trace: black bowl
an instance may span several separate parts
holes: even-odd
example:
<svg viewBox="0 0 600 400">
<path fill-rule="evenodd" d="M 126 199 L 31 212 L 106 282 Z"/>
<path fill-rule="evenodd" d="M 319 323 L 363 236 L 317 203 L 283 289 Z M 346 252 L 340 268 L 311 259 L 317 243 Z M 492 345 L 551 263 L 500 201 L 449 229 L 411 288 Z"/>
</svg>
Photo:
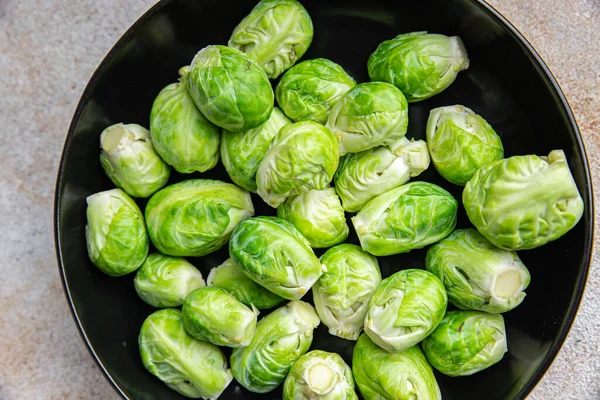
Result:
<svg viewBox="0 0 600 400">
<path fill-rule="evenodd" d="M 584 216 L 577 226 L 564 237 L 541 248 L 519 253 L 533 275 L 527 298 L 521 306 L 505 315 L 509 352 L 500 363 L 471 377 L 451 378 L 435 373 L 445 399 L 503 399 L 524 398 L 541 378 L 558 352 L 574 319 L 584 288 L 591 255 L 593 218 L 590 176 L 582 141 L 571 111 L 560 89 L 547 68 L 526 40 L 500 15 L 485 3 L 472 0 L 436 0 L 405 2 L 373 0 L 304 0 L 315 26 L 315 38 L 304 59 L 324 57 L 339 63 L 359 82 L 368 80 L 366 64 L 368 57 L 380 42 L 403 32 L 426 31 L 460 36 L 465 42 L 471 62 L 469 70 L 461 73 L 449 89 L 429 100 L 409 105 L 409 137 L 423 138 L 429 109 L 443 105 L 464 104 L 485 117 L 501 135 L 507 156 L 533 153 L 545 156 L 551 149 L 564 149 L 586 207 Z M 86 196 L 113 187 L 99 165 L 99 134 L 108 125 L 119 122 L 138 123 L 148 127 L 152 100 L 164 86 L 177 80 L 177 68 L 188 63 L 199 49 L 210 44 L 225 44 L 232 30 L 254 5 L 254 1 L 227 3 L 215 0 L 166 0 L 157 4 L 133 25 L 112 49 L 92 77 L 81 98 L 68 133 L 58 175 L 55 205 L 55 229 L 58 260 L 66 294 L 83 338 L 103 373 L 122 396 L 129 399 L 183 399 L 144 369 L 138 353 L 137 338 L 142 321 L 154 310 L 138 298 L 132 284 L 133 275 L 112 279 L 98 271 L 88 259 L 84 237 Z M 382 272 L 385 277 L 400 268 L 424 268 L 425 249 L 403 255 L 381 258 Z M 312 347 L 339 352 L 350 364 L 353 343 L 332 337 L 322 325 L 317 332 Z M 252 394 L 233 382 L 223 395 L 223 399 L 281 399 L 281 391 L 260 396 Z M 201 259 L 191 260 L 205 273 L 228 257 L 225 249 Z M 460 199 L 461 189 L 446 182 L 431 168 L 419 178 L 439 184 Z M 202 176 L 229 180 L 222 164 Z M 258 214 L 273 214 L 273 210 L 254 197 Z M 468 220 L 461 209 L 459 227 L 468 227 Z M 175 174 L 173 181 L 187 178 Z"/>
</svg>

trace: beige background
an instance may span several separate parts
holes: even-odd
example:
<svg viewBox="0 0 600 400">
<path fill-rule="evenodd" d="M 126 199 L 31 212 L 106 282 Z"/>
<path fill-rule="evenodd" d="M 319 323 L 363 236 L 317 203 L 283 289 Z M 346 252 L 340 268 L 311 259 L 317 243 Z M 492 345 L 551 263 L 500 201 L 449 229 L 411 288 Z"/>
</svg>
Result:
<svg viewBox="0 0 600 400">
<path fill-rule="evenodd" d="M 60 283 L 54 253 L 52 229 L 52 205 L 56 171 L 66 132 L 78 99 L 95 68 L 122 33 L 153 4 L 154 0 L 0 0 L 0 225 L 2 230 L 0 249 L 0 400 L 31 399 L 117 399 L 117 395 L 101 375 L 80 339 L 66 304 Z M 510 20 L 530 41 L 547 63 L 561 85 L 574 111 L 585 140 L 595 179 L 596 191 L 600 188 L 598 161 L 600 154 L 600 0 L 491 0 L 492 4 Z M 581 309 L 564 347 L 549 371 L 531 395 L 534 400 L 600 399 L 600 257 L 596 254 Z"/>
</svg>

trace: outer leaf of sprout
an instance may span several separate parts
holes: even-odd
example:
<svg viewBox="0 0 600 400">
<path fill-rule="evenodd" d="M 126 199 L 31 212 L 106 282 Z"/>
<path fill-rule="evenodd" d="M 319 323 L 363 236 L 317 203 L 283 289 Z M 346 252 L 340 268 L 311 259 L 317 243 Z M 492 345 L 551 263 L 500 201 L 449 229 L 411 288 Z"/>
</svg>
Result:
<svg viewBox="0 0 600 400">
<path fill-rule="evenodd" d="M 141 299 L 152 306 L 161 308 L 172 307 L 177 307 L 182 305 L 187 295 L 194 290 L 205 285 L 201 272 L 193 265 L 183 258 L 169 256 L 158 253 L 153 253 L 148 256 L 136 274 L 134 281 L 134 286 Z"/>
<path fill-rule="evenodd" d="M 234 231 L 229 244 L 229 253 L 231 258 L 243 273 L 259 284 L 276 294 L 286 299 L 297 300 L 306 294 L 323 273 L 324 269 L 312 250 L 309 243 L 292 224 L 278 217 L 255 217 L 242 222 Z"/>
<path fill-rule="evenodd" d="M 187 397 L 216 400 L 232 381 L 233 377 L 227 365 L 227 360 L 219 348 L 211 344 L 195 339 L 185 331 L 181 312 L 177 309 L 164 309 L 153 313 L 143 323 L 138 340 L 141 358 L 145 368 L 172 389 Z"/>
<path fill-rule="evenodd" d="M 390 353 L 376 345 L 366 334 L 362 334 L 354 349 L 352 364 L 354 378 L 362 396 L 367 400 L 389 400 L 394 399 L 407 400 L 418 399 L 441 400 L 441 393 L 432 370 L 419 347 L 415 346 L 398 353 Z"/>
<path fill-rule="evenodd" d="M 228 45 L 244 52 L 259 65 L 267 73 L 268 77 L 274 79 L 294 64 L 297 60 L 303 56 L 311 43 L 313 36 L 313 27 L 311 19 L 308 13 L 300 3 L 294 0 L 262 0 L 254 8 L 238 25 L 234 30 L 229 40 Z"/>
<path fill-rule="evenodd" d="M 426 142 L 421 140 L 411 141 L 405 138 L 401 138 L 396 142 L 388 146 L 383 146 L 357 153 L 347 154 L 340 159 L 340 165 L 334 176 L 335 188 L 342 202 L 344 209 L 349 212 L 357 212 L 368 201 L 381 194 L 404 184 L 412 177 L 416 177 L 429 167 L 430 160 Z"/>
<path fill-rule="evenodd" d="M 237 224 L 254 214 L 254 210 L 249 193 L 232 184 L 216 180 L 202 179 L 193 179 L 171 185 L 159 191 L 151 198 L 146 207 L 145 213 L 148 230 L 152 242 L 159 251 L 165 254 L 176 256 L 202 256 L 217 250 L 227 243 L 232 232 Z"/>
<path fill-rule="evenodd" d="M 502 315 L 473 311 L 449 311 L 436 330 L 422 342 L 423 350 L 430 364 L 439 371 L 449 376 L 468 376 L 487 368 L 501 360 L 507 350 L 507 344 L 504 321 Z"/>
<path fill-rule="evenodd" d="M 455 184 L 463 186 L 471 179 L 476 170 L 486 163 L 502 159 L 504 155 L 501 139 L 484 119 L 466 107 L 458 105 L 432 109 L 427 124 L 427 142 L 433 163 L 440 174 L 449 181 Z"/>
<path fill-rule="evenodd" d="M 341 244 L 328 250 L 320 259 L 326 270 L 315 284 L 312 289 L 315 306 L 321 320 L 329 329 L 330 334 L 349 340 L 357 340 L 362 330 L 370 299 L 381 281 L 381 275 L 377 259 L 371 255 L 361 250 L 358 246 L 350 244 Z"/>
<path fill-rule="evenodd" d="M 100 162 L 106 174 L 115 185 L 131 196 L 142 198 L 148 197 L 165 185 L 170 177 L 170 167 L 159 156 L 155 150 L 148 130 L 137 124 L 116 124 L 110 126 L 103 131 L 100 138 L 100 145 L 101 149 Z"/>
<path fill-rule="evenodd" d="M 346 222 L 346 218 L 338 196 L 333 188 L 329 187 L 322 190 L 312 190 L 289 198 L 277 208 L 277 215 L 282 218 L 293 224 L 308 241 L 313 248 L 323 248 L 330 247 L 344 241 L 348 236 L 349 232 L 349 228 Z"/>
<path fill-rule="evenodd" d="M 350 90 L 339 100 L 335 103 L 328 117 L 326 125 L 338 139 L 341 155 L 363 151 L 379 146 L 391 144 L 406 135 L 408 121 L 408 107 L 407 102 L 402 92 L 390 84 L 382 82 L 371 82 L 360 84 Z"/>
<path fill-rule="evenodd" d="M 391 83 L 402 91 L 409 102 L 416 102 L 421 101 L 441 92 L 451 85 L 460 71 L 465 70 L 469 67 L 469 60 L 463 43 L 458 36 L 450 37 L 438 34 L 427 34 L 427 32 L 413 32 L 399 35 L 393 39 L 382 42 L 368 60 L 368 70 L 371 80 Z"/>
<path fill-rule="evenodd" d="M 417 269 L 409 269 L 400 271 L 383 280 L 371 298 L 365 320 L 364 330 L 377 345 L 390 352 L 399 352 L 407 349 L 418 343 L 430 334 L 437 326 L 443 318 L 447 305 L 447 296 L 443 285 L 435 275 L 426 271 Z"/>
<path fill-rule="evenodd" d="M 384 193 L 369 201 L 352 220 L 363 250 L 377 256 L 397 254 L 424 247 L 445 237 L 452 232 L 456 224 L 458 203 L 451 194 L 438 186 L 430 183 L 417 181 L 409 183 Z"/>
<path fill-rule="evenodd" d="M 149 247 L 149 243 L 143 216 L 137 205 L 126 193 L 119 189 L 114 189 L 90 195 L 86 200 L 88 205 L 86 212 L 87 219 L 86 232 L 86 241 L 88 253 L 91 261 L 103 272 L 111 276 L 121 276 L 134 271 L 140 267 L 146 258 Z"/>
<path fill-rule="evenodd" d="M 515 252 L 497 248 L 474 229 L 455 230 L 447 237 L 429 248 L 426 259 L 427 270 L 435 274 L 444 283 L 450 302 L 461 309 L 486 311 L 492 313 L 500 313 L 510 311 L 519 305 L 525 297 L 525 291 L 530 281 L 530 273 Z"/>
<path fill-rule="evenodd" d="M 266 393 L 272 391 L 283 382 L 289 370 L 295 361 L 302 355 L 307 352 L 312 342 L 314 329 L 319 325 L 320 321 L 314 309 L 310 304 L 300 301 L 291 301 L 287 305 L 276 310 L 259 321 L 252 341 L 248 347 L 234 349 L 231 358 L 232 371 L 236 380 L 247 389 L 256 393 Z"/>
<path fill-rule="evenodd" d="M 207 278 L 207 285 L 221 288 L 227 291 L 238 300 L 248 306 L 254 306 L 259 309 L 267 309 L 272 308 L 282 303 L 285 299 L 271 292 L 267 289 L 255 282 L 242 272 L 238 266 L 229 258 L 225 262 L 211 270 Z"/>
<path fill-rule="evenodd" d="M 534 155 L 516 156 L 486 164 L 477 171 L 465 187 L 462 198 L 467 215 L 478 231 L 497 247 L 512 250 L 532 249 L 543 245 L 562 236 L 575 226 L 583 214 L 584 204 L 568 166 L 564 152 L 560 150 L 554 150 L 546 157 L 539 157 Z"/>
</svg>

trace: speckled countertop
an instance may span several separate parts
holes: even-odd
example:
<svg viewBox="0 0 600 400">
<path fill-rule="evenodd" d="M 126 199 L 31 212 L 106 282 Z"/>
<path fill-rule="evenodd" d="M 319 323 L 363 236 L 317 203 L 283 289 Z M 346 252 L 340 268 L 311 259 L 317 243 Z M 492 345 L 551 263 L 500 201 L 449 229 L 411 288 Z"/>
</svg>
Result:
<svg viewBox="0 0 600 400">
<path fill-rule="evenodd" d="M 0 394 L 0 400 L 33 399 L 115 399 L 119 398 L 98 370 L 80 338 L 68 309 L 59 279 L 53 244 L 52 210 L 55 176 L 67 128 L 80 95 L 94 70 L 110 48 L 127 28 L 153 4 L 155 0 L 0 0 L 0 200 L 2 240 L 0 244 Z M 530 41 L 554 73 L 572 107 L 584 137 L 594 177 L 597 199 L 600 182 L 600 0 L 490 0 L 491 4 L 507 17 Z M 582 305 L 567 341 L 550 369 L 530 397 L 535 400 L 600 399 L 600 255 L 596 252 Z M 600 248 L 600 234 L 596 232 L 596 249 Z"/>
</svg>

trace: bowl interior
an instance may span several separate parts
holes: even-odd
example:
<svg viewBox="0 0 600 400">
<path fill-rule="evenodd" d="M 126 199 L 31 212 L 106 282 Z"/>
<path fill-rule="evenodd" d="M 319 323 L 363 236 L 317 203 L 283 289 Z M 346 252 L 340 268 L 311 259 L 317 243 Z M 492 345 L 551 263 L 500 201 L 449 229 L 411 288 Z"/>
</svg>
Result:
<svg viewBox="0 0 600 400">
<path fill-rule="evenodd" d="M 586 203 L 585 215 L 577 226 L 564 237 L 539 249 L 519 253 L 533 277 L 524 303 L 515 310 L 505 314 L 510 351 L 499 364 L 471 377 L 449 378 L 435 372 L 444 399 L 503 399 L 522 398 L 532 389 L 557 353 L 572 322 L 582 294 L 590 258 L 592 227 L 589 174 L 579 134 L 562 95 L 545 68 L 513 29 L 485 4 L 470 0 L 432 0 L 416 2 L 339 0 L 303 0 L 315 26 L 315 38 L 304 59 L 324 57 L 339 63 L 359 82 L 368 81 L 366 60 L 380 42 L 403 32 L 426 31 L 460 36 L 466 45 L 471 63 L 469 70 L 461 73 L 449 89 L 429 100 L 409 105 L 409 137 L 424 138 L 424 129 L 430 108 L 461 103 L 485 117 L 502 137 L 506 156 L 534 153 L 545 156 L 551 149 L 564 149 L 580 191 Z M 144 369 L 138 353 L 137 338 L 142 321 L 154 310 L 138 298 L 133 287 L 133 275 L 115 279 L 102 274 L 89 262 L 84 239 L 86 196 L 113 187 L 99 165 L 99 134 L 106 126 L 119 122 L 137 123 L 147 127 L 153 99 L 164 86 L 176 81 L 178 68 L 189 63 L 199 49 L 210 44 L 226 44 L 232 30 L 254 5 L 254 1 L 242 1 L 229 4 L 214 0 L 195 1 L 176 0 L 161 2 L 135 24 L 108 55 L 91 80 L 76 111 L 65 146 L 57 187 L 56 210 L 57 249 L 66 291 L 84 338 L 105 373 L 123 395 L 132 399 L 182 399 Z M 383 277 L 400 269 L 424 267 L 425 249 L 396 256 L 380 257 Z M 354 342 L 333 338 L 322 324 L 317 331 L 312 348 L 339 352 L 350 365 Z M 280 390 L 264 395 L 252 395 L 234 382 L 223 395 L 222 399 L 281 399 Z M 224 249 L 205 257 L 190 260 L 205 274 L 228 257 Z M 417 179 L 437 183 L 460 199 L 461 188 L 444 181 L 432 167 Z M 174 175 L 172 181 L 202 176 L 230 181 L 220 164 L 206 174 Z M 274 215 L 274 211 L 254 196 L 257 214 Z M 468 227 L 469 223 L 461 207 L 458 228 Z M 357 243 L 356 236 L 352 234 L 348 241 Z"/>
</svg>

